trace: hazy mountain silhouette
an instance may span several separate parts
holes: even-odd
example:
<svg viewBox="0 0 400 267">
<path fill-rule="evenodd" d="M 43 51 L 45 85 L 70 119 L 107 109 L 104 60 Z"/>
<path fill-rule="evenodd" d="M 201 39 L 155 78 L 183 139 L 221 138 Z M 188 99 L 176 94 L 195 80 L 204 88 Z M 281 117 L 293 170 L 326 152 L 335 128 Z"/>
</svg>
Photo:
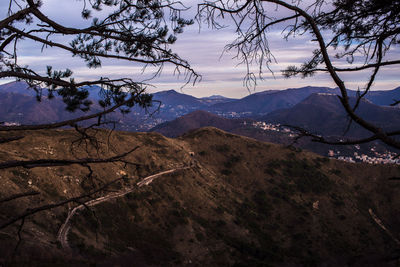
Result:
<svg viewBox="0 0 400 267">
<path fill-rule="evenodd" d="M 241 128 L 246 121 L 250 123 L 253 121 L 249 119 L 229 119 L 221 117 L 206 111 L 199 110 L 178 118 L 172 121 L 165 122 L 158 125 L 150 130 L 151 131 L 159 132 L 165 136 L 170 137 L 176 137 L 181 135 L 189 131 L 203 127 L 211 126 L 230 132 L 235 132 L 235 129 Z"/>
<path fill-rule="evenodd" d="M 392 104 L 396 100 L 400 100 L 400 87 L 394 88 L 396 89 L 385 91 L 370 91 L 366 96 L 366 98 L 375 104 L 380 105 L 385 105 L 387 106 Z"/>
<path fill-rule="evenodd" d="M 337 96 L 324 94 L 312 94 L 306 99 L 292 107 L 287 109 L 277 110 L 261 118 L 264 121 L 275 123 L 287 124 L 302 127 L 313 132 L 325 135 L 333 135 L 340 136 L 345 132 L 348 122 L 348 117 Z M 376 105 L 366 100 L 362 100 L 356 111 L 357 114 L 369 121 L 387 130 L 393 130 L 400 125 L 400 109 L 393 107 L 385 107 Z M 367 135 L 368 132 L 353 122 L 347 136 L 354 136 L 358 137 Z M 356 99 L 352 97 L 350 102 L 354 105 Z"/>
<path fill-rule="evenodd" d="M 264 115 L 275 110 L 292 107 L 313 93 L 335 93 L 337 90 L 325 87 L 312 87 L 310 86 L 296 89 L 288 89 L 280 91 L 273 90 L 252 94 L 241 99 L 226 103 L 216 104 L 208 109 L 213 112 L 224 113 L 228 112 L 247 113 L 242 115 L 250 117 L 253 116 Z"/>
<path fill-rule="evenodd" d="M 9 122 L 16 122 L 22 124 L 37 124 L 54 122 L 71 118 L 84 114 L 81 112 L 72 113 L 65 110 L 65 104 L 59 99 L 49 100 L 43 96 L 41 101 L 39 103 L 34 96 L 24 95 L 18 93 L 0 92 L 0 121 Z"/>
<path fill-rule="evenodd" d="M 217 104 L 224 103 L 232 102 L 233 101 L 238 100 L 233 98 L 229 98 L 219 95 L 214 95 L 207 97 L 203 97 L 199 99 L 202 103 L 207 105 L 210 106 Z"/>
<path fill-rule="evenodd" d="M 31 96 L 36 96 L 36 92 L 32 89 L 24 82 L 23 82 L 17 81 L 19 82 L 12 82 L 0 85 L 0 93 L 11 93 L 24 95 Z"/>
<path fill-rule="evenodd" d="M 241 99 L 234 99 L 217 96 L 198 98 L 171 90 L 153 93 L 153 107 L 146 110 L 137 107 L 133 108 L 131 113 L 124 116 L 114 113 L 111 117 L 122 124 L 123 130 L 147 130 L 163 122 L 173 120 L 197 110 L 205 110 L 226 117 L 246 117 L 256 119 L 269 119 L 275 122 L 282 121 L 292 124 L 310 126 L 317 131 L 325 133 L 333 129 L 340 130 L 336 123 L 342 123 L 345 118 L 337 118 L 345 115 L 335 96 L 330 97 L 336 101 L 327 103 L 321 99 L 314 103 L 309 100 L 290 112 L 294 115 L 289 115 L 290 111 L 281 111 L 294 107 L 312 94 L 321 93 L 338 94 L 338 89 L 323 87 L 302 87 L 304 88 L 281 90 L 271 90 L 253 94 Z M 78 116 L 80 114 L 66 112 L 60 99 L 47 100 L 45 90 L 41 102 L 36 101 L 36 92 L 31 89 L 23 82 L 13 82 L 6 84 L 0 85 L 0 93 L 6 94 L 0 100 L 1 109 L 0 120 L 5 121 L 12 121 L 25 124 L 51 122 Z M 400 99 L 400 88 L 387 91 L 371 91 L 367 99 L 374 103 L 381 104 L 390 104 L 395 99 Z M 373 121 L 382 119 L 386 126 L 385 116 L 387 111 L 393 111 L 390 108 L 382 114 L 381 109 L 372 108 L 361 111 L 370 116 Z M 86 87 L 94 103 L 92 111 L 100 110 L 96 102 L 101 96 L 101 88 L 97 86 Z M 356 96 L 356 91 L 349 91 L 349 95 Z M 314 124 L 306 122 L 311 117 Z M 317 113 L 315 109 L 320 109 Z M 299 108 L 309 106 L 305 108 Z"/>
</svg>

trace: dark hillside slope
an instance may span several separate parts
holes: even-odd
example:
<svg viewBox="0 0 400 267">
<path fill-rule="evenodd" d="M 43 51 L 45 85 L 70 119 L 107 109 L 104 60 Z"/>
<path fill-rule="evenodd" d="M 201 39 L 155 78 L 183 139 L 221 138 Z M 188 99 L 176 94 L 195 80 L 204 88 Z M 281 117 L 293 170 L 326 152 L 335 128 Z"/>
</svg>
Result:
<svg viewBox="0 0 400 267">
<path fill-rule="evenodd" d="M 227 119 L 205 111 L 198 110 L 176 119 L 175 120 L 162 123 L 151 129 L 150 132 L 157 132 L 162 134 L 167 137 L 177 137 L 189 131 L 203 127 L 211 126 L 223 130 L 231 132 L 238 128 L 241 128 L 245 122 L 252 122 L 248 119 Z"/>
<path fill-rule="evenodd" d="M 57 202 L 69 197 L 78 195 L 94 183 L 98 186 L 119 177 L 125 178 L 108 191 L 94 196 L 99 197 L 131 189 L 131 193 L 83 210 L 72 218 L 67 240 L 72 252 L 57 242 L 56 236 L 68 213 L 77 203 L 26 218 L 21 234 L 22 240 L 13 260 L 15 265 L 46 266 L 71 266 L 96 264 L 127 266 L 174 266 L 370 266 L 395 266 L 395 262 L 391 262 L 397 247 L 396 243 L 374 220 L 370 213 L 377 215 L 393 237 L 400 237 L 400 184 L 387 178 L 400 176 L 399 167 L 348 164 L 324 158 L 311 153 L 295 152 L 284 147 L 230 134 L 213 128 L 202 128 L 177 139 L 168 139 L 157 133 L 137 133 L 115 132 L 110 138 L 115 150 L 110 150 L 107 144 L 108 131 L 96 133 L 101 142 L 99 155 L 103 157 L 115 155 L 137 145 L 139 149 L 125 159 L 140 164 L 138 168 L 123 163 L 91 165 L 96 177 L 93 181 L 87 179 L 88 169 L 80 166 L 50 167 L 28 169 L 20 168 L 0 170 L 1 181 L 0 198 L 19 192 L 37 190 L 41 195 L 1 203 L 0 218 L 1 223 L 31 207 Z M 70 143 L 77 138 L 75 131 L 60 131 L 30 132 L 24 139 L 0 146 L 0 160 L 38 158 L 72 158 Z M 9 260 L 17 241 L 18 225 L 0 230 L 0 261 Z M 149 185 L 138 188 L 137 183 L 149 175 L 184 167 L 157 177 Z M 86 156 L 81 145 L 73 149 L 81 156 Z"/>
<path fill-rule="evenodd" d="M 388 106 L 395 102 L 395 100 L 400 100 L 400 86 L 392 90 L 382 91 L 370 91 L 366 96 L 366 98 L 375 104 Z"/>
</svg>

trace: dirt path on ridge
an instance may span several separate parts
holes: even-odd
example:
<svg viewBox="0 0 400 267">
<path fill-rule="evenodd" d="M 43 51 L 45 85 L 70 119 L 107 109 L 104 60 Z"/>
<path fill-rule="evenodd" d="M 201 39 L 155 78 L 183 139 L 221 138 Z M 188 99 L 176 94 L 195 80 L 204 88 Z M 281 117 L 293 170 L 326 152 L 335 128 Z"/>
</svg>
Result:
<svg viewBox="0 0 400 267">
<path fill-rule="evenodd" d="M 70 211 L 65 221 L 60 228 L 57 235 L 57 239 L 60 243 L 63 249 L 70 249 L 68 242 L 68 234 L 71 227 L 70 219 L 80 211 L 88 207 L 92 207 L 109 200 L 121 197 L 136 190 L 139 187 L 146 186 L 153 182 L 157 178 L 163 175 L 175 172 L 181 170 L 192 168 L 189 166 L 185 167 L 181 167 L 168 170 L 164 171 L 148 176 L 144 178 L 136 184 L 137 186 L 108 194 L 86 202 L 83 204 L 77 206 Z"/>
</svg>

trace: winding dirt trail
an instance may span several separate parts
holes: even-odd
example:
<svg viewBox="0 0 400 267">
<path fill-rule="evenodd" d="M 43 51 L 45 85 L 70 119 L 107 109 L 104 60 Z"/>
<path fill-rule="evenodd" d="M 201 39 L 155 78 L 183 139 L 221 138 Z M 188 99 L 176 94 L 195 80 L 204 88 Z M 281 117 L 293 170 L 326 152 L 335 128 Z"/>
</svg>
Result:
<svg viewBox="0 0 400 267">
<path fill-rule="evenodd" d="M 192 168 L 189 166 L 184 167 L 180 167 L 168 170 L 151 175 L 144 178 L 136 184 L 138 186 L 135 187 L 111 193 L 107 195 L 99 197 L 95 199 L 87 201 L 83 204 L 77 206 L 70 211 L 64 223 L 60 228 L 57 235 L 57 239 L 60 243 L 63 249 L 70 249 L 67 236 L 71 227 L 70 222 L 72 217 L 85 208 L 94 206 L 109 200 L 121 197 L 136 190 L 139 187 L 146 186 L 153 182 L 157 178 L 163 175 L 175 172 L 181 170 Z"/>
<path fill-rule="evenodd" d="M 385 232 L 386 232 L 389 237 L 398 245 L 400 245 L 400 240 L 396 238 L 390 230 L 383 224 L 382 220 L 378 218 L 378 216 L 374 213 L 372 209 L 370 208 L 368 211 L 372 218 L 379 227 Z"/>
</svg>

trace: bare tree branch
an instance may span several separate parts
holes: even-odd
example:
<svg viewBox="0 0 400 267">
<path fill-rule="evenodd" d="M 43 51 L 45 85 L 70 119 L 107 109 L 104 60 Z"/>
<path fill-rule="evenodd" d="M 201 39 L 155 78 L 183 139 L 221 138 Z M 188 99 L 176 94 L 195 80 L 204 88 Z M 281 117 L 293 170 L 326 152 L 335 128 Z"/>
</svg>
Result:
<svg viewBox="0 0 400 267">
<path fill-rule="evenodd" d="M 24 136 L 13 136 L 15 137 L 3 138 L 4 137 L 0 138 L 0 144 L 2 144 L 14 141 L 20 140 L 24 138 Z"/>
<path fill-rule="evenodd" d="M 83 116 L 73 119 L 59 122 L 55 123 L 46 124 L 30 125 L 8 126 L 0 126 L 0 131 L 18 131 L 31 130 L 52 129 L 59 128 L 65 126 L 71 126 L 77 123 L 78 122 L 89 120 L 110 113 L 132 100 L 130 99 L 101 112 L 85 116 Z"/>
<path fill-rule="evenodd" d="M 125 157 L 130 154 L 134 151 L 140 147 L 138 145 L 132 149 L 126 152 L 113 157 L 105 158 L 86 158 L 74 160 L 60 159 L 48 159 L 28 160 L 24 161 L 20 160 L 14 161 L 8 161 L 0 163 L 0 169 L 4 169 L 16 167 L 32 168 L 39 167 L 45 167 L 66 166 L 76 164 L 83 164 L 100 163 L 123 162 L 127 162 L 122 160 Z M 141 165 L 137 163 L 133 163 L 129 162 L 130 164 Z"/>
<path fill-rule="evenodd" d="M 341 137 L 341 140 L 329 140 L 322 136 L 317 134 L 312 133 L 309 131 L 301 127 L 290 125 L 282 125 L 293 129 L 299 133 L 297 137 L 295 138 L 295 142 L 301 138 L 306 137 L 311 137 L 313 142 L 324 143 L 324 144 L 335 145 L 353 145 L 366 143 L 378 140 L 380 139 L 377 135 L 373 135 L 367 138 L 357 139 L 351 139 L 343 140 Z M 388 132 L 387 135 L 390 136 L 396 136 L 400 135 L 400 131 L 394 131 L 392 132 Z"/>
<path fill-rule="evenodd" d="M 237 58 L 247 66 L 247 79 L 256 85 L 256 77 L 250 70 L 249 65 L 258 64 L 260 77 L 264 67 L 269 68 L 269 64 L 274 60 L 272 53 L 269 48 L 267 33 L 273 25 L 285 23 L 285 39 L 296 34 L 309 34 L 318 45 L 318 49 L 313 52 L 313 57 L 299 68 L 293 66 L 284 71 L 283 75 L 288 77 L 301 73 L 304 77 L 312 75 L 316 71 L 327 71 L 340 90 L 340 101 L 350 119 L 371 133 L 371 139 L 378 139 L 395 148 L 400 148 L 400 142 L 390 133 L 386 132 L 378 126 L 357 115 L 355 112 L 362 98 L 364 98 L 371 89 L 381 67 L 400 64 L 400 60 L 384 60 L 385 53 L 393 45 L 398 44 L 397 37 L 400 31 L 395 21 L 399 15 L 393 15 L 389 7 L 381 6 L 375 2 L 381 9 L 376 8 L 370 10 L 371 13 L 365 14 L 364 9 L 374 5 L 362 5 L 363 1 L 352 1 L 359 6 L 352 7 L 346 6 L 346 10 L 340 5 L 346 5 L 347 1 L 333 1 L 339 7 L 327 13 L 320 7 L 325 1 L 316 1 L 307 7 L 302 1 L 261 0 L 257 1 L 234 1 L 217 0 L 204 2 L 198 6 L 198 17 L 203 19 L 212 26 L 218 25 L 217 19 L 224 19 L 224 14 L 229 15 L 235 24 L 235 29 L 239 37 L 236 41 L 228 45 L 228 49 L 237 49 Z M 374 69 L 363 90 L 359 94 L 355 105 L 351 107 L 345 83 L 339 75 L 339 72 L 352 72 L 365 70 L 370 68 Z M 349 65 L 354 62 L 355 53 L 360 53 L 365 59 L 364 65 L 358 67 L 338 68 L 334 66 L 328 47 L 336 48 L 343 45 L 344 53 L 335 55 L 336 59 L 346 58 Z M 282 7 L 293 13 L 276 18 L 270 4 L 274 4 L 278 7 Z M 339 22 L 335 23 L 335 16 L 338 12 L 342 16 L 339 18 L 346 22 L 347 20 L 357 22 L 352 31 L 346 29 L 354 26 Z M 327 43 L 322 31 L 327 31 L 332 30 L 326 34 L 333 33 Z M 362 22 L 370 23 L 362 29 Z M 353 15 L 352 10 L 356 10 L 355 18 Z M 369 21 L 373 15 L 374 22 Z M 325 64 L 324 68 L 318 67 Z"/>
<path fill-rule="evenodd" d="M 14 194 L 10 196 L 2 198 L 0 198 L 0 203 L 4 203 L 10 201 L 20 198 L 26 197 L 28 196 L 32 196 L 40 194 L 40 192 L 34 191 L 28 191 L 28 192 L 16 194 Z"/>
<path fill-rule="evenodd" d="M 26 16 L 28 14 L 32 12 L 32 9 L 30 8 L 27 8 L 23 9 L 0 21 L 0 29 L 1 29 L 8 25 L 14 21 L 16 20 L 20 20 Z"/>
<path fill-rule="evenodd" d="M 342 68 L 334 67 L 334 70 L 337 72 L 354 72 L 371 68 L 376 68 L 378 65 L 382 67 L 383 66 L 387 66 L 396 65 L 400 64 L 400 60 L 389 60 L 391 61 L 386 61 L 384 62 L 367 64 L 362 66 L 349 68 Z M 314 69 L 310 69 L 311 72 L 315 72 L 319 71 L 324 72 L 328 72 L 328 69 L 324 68 L 316 68 Z"/>
<path fill-rule="evenodd" d="M 50 204 L 45 205 L 33 208 L 29 208 L 25 210 L 25 212 L 10 219 L 1 224 L 0 225 L 0 229 L 3 229 L 21 220 L 25 220 L 28 217 L 42 211 L 49 210 L 63 206 L 64 206 L 69 203 L 74 202 L 80 203 L 81 200 L 85 198 L 90 197 L 99 192 L 103 191 L 110 186 L 115 183 L 125 178 L 123 177 L 122 177 L 107 183 L 101 187 L 88 192 L 77 197 L 69 198 L 65 200 L 56 203 Z"/>
</svg>

